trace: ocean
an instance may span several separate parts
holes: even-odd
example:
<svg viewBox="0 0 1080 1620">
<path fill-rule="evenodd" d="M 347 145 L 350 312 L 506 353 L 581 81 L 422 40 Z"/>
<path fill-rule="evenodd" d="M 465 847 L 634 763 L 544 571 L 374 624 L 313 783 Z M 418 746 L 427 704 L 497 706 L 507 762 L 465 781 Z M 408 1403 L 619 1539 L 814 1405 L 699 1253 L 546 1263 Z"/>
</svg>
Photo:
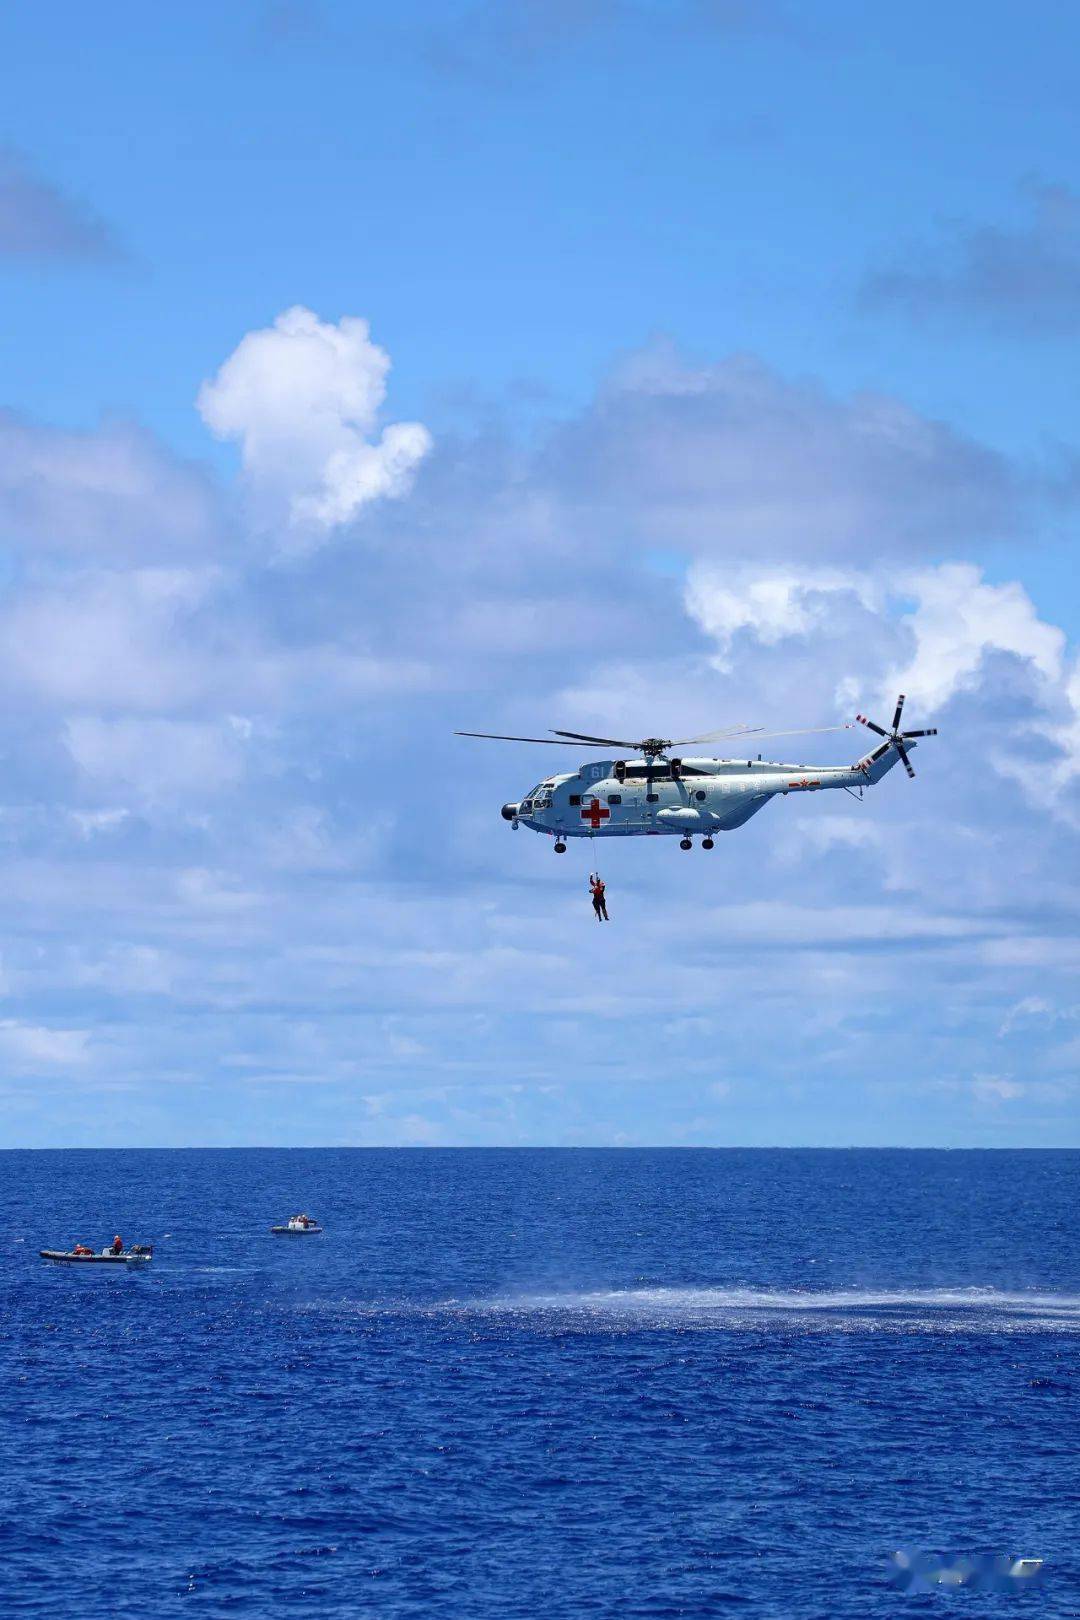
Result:
<svg viewBox="0 0 1080 1620">
<path fill-rule="evenodd" d="M 743 1615 L 781 1620 L 935 1612 L 1055 1616 L 1080 1612 L 1080 1151 L 325 1150 L 0 1152 L 0 1477 L 0 1613 L 90 1620 L 184 1616 L 450 1617 L 467 1620 Z M 1042 1584 L 998 1592 L 898 1593 L 888 1559 L 899 1549 L 1044 1559 Z M 38 1248 L 107 1243 L 115 1233 L 156 1246 L 147 1272 L 49 1265 Z M 322 1237 L 272 1238 L 269 1226 L 303 1208 L 325 1223 Z"/>
</svg>

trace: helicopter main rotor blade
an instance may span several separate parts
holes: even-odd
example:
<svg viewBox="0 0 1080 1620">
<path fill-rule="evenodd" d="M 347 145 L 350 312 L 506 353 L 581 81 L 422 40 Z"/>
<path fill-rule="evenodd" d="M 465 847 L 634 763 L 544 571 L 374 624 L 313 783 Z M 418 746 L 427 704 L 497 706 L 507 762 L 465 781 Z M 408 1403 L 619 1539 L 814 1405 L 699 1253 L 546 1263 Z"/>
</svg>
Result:
<svg viewBox="0 0 1080 1620">
<path fill-rule="evenodd" d="M 858 722 L 882 737 L 888 737 L 890 733 L 875 723 L 870 720 L 865 716 L 860 714 L 856 718 Z"/>
<path fill-rule="evenodd" d="M 900 694 L 897 703 L 892 724 L 892 732 L 898 732 L 901 715 L 905 701 L 905 694 Z"/>
<path fill-rule="evenodd" d="M 634 752 L 646 752 L 645 743 L 666 749 L 753 737 L 760 740 L 776 738 L 818 735 L 851 729 L 855 722 L 845 722 L 836 725 L 769 732 L 760 727 L 739 725 L 686 739 L 668 740 L 653 738 L 634 741 L 554 729 L 552 736 L 542 738 L 512 734 L 483 733 L 457 730 L 453 735 L 488 740 L 512 741 L 550 746 L 565 746 L 570 741 L 605 747 L 609 746 Z M 856 719 L 882 738 L 890 739 L 890 733 L 860 714 Z M 903 734 L 912 738 L 937 734 L 935 729 Z M 870 757 L 879 757 L 880 750 Z"/>
<path fill-rule="evenodd" d="M 910 778 L 914 778 L 915 773 L 902 741 L 897 738 L 895 741 L 896 748 Z"/>
<path fill-rule="evenodd" d="M 565 744 L 557 742 L 551 738 L 542 738 L 514 736 L 499 734 L 476 733 L 465 731 L 455 731 L 454 735 L 493 740 L 507 740 L 534 743 L 540 743 L 553 746 L 565 746 Z"/>
<path fill-rule="evenodd" d="M 572 732 L 555 730 L 556 736 L 576 741 L 627 748 L 633 750 L 641 746 L 636 742 L 628 742 L 624 740 L 593 736 Z"/>
<path fill-rule="evenodd" d="M 768 739 L 780 737 L 810 735 L 834 732 L 853 728 L 853 721 L 837 725 L 824 727 L 807 728 L 769 733 L 756 729 L 751 733 L 760 739 Z M 883 731 L 881 735 L 886 735 Z"/>
<path fill-rule="evenodd" d="M 704 743 L 751 734 L 755 734 L 761 731 L 762 727 L 752 727 L 743 723 L 739 723 L 735 725 L 689 739 L 670 740 L 669 746 L 686 746 L 691 744 Z"/>
<path fill-rule="evenodd" d="M 707 742 L 756 733 L 762 728 L 740 725 L 689 739 L 662 739 L 667 748 Z M 558 730 L 555 735 L 572 738 L 575 740 L 640 750 L 644 750 L 644 740 L 632 741 L 592 736 Z M 661 739 L 651 738 L 647 741 L 656 742 Z"/>
</svg>

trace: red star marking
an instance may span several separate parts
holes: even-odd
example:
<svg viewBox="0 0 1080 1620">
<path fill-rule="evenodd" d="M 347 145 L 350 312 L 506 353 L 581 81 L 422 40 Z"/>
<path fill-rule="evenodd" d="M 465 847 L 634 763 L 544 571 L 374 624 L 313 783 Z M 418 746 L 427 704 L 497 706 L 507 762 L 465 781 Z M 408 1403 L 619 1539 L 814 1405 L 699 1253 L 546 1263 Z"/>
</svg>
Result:
<svg viewBox="0 0 1080 1620">
<path fill-rule="evenodd" d="M 581 819 L 589 821 L 594 830 L 599 829 L 601 821 L 610 817 L 610 810 L 601 806 L 599 800 L 594 798 L 587 809 L 581 810 Z"/>
</svg>

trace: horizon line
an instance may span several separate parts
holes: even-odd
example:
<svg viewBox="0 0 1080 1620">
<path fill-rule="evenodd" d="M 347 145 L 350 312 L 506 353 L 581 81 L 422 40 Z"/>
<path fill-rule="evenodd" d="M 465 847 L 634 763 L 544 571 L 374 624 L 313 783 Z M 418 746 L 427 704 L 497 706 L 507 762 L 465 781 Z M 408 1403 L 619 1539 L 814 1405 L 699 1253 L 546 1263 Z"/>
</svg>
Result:
<svg viewBox="0 0 1080 1620">
<path fill-rule="evenodd" d="M 157 1144 L 43 1145 L 12 1145 L 0 1147 L 0 1153 L 44 1152 L 369 1152 L 663 1152 L 997 1152 L 1073 1153 L 1080 1151 L 1080 1143 L 1063 1145 L 1013 1144 L 909 1144 L 903 1143 L 851 1144 L 640 1144 L 595 1143 L 479 1144 L 389 1143 L 353 1144 L 194 1144 L 172 1145 Z"/>
</svg>

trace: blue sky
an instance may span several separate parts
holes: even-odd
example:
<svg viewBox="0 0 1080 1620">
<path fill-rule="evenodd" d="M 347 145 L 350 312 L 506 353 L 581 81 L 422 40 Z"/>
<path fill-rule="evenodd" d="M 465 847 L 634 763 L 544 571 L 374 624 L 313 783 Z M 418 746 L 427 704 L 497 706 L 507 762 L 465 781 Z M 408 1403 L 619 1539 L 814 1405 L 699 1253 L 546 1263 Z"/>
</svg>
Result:
<svg viewBox="0 0 1080 1620">
<path fill-rule="evenodd" d="M 0 126 L 0 673 L 7 699 L 0 727 L 0 1137 L 7 1145 L 243 1143 L 866 1143 L 1056 1145 L 1077 1141 L 1080 684 L 1074 550 L 1080 491 L 1080 176 L 1075 15 L 1062 4 L 873 8 L 831 0 L 461 0 L 383 7 L 280 4 L 11 8 L 0 20 L 0 54 L 15 67 Z M 865 802 L 777 803 L 706 856 L 665 840 L 604 850 L 614 926 L 596 931 L 582 894 L 589 853 L 509 831 L 497 806 L 577 755 L 456 741 L 453 728 L 534 732 L 548 725 L 680 734 L 733 720 L 807 727 L 886 707 L 902 683 L 913 722 L 939 725 L 911 784 L 894 773 Z M 843 737 L 820 739 L 812 757 L 846 759 Z"/>
</svg>

